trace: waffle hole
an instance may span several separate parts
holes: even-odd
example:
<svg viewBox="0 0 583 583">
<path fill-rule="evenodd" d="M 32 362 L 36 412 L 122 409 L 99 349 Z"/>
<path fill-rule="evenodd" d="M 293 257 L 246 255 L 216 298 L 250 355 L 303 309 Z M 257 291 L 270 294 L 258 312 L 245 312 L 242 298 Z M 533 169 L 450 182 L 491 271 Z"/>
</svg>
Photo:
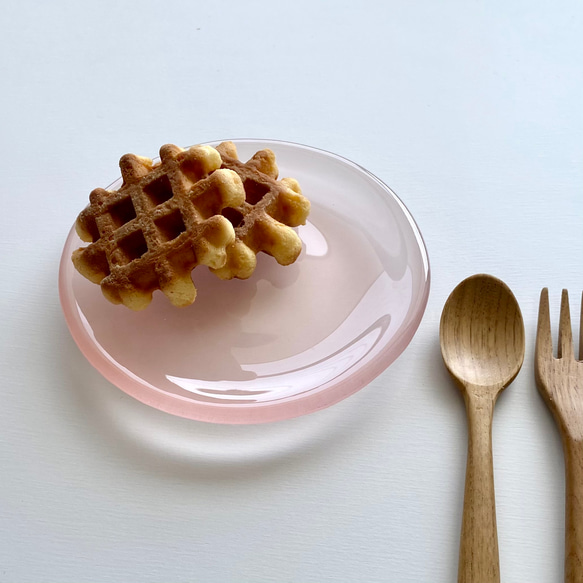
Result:
<svg viewBox="0 0 583 583">
<path fill-rule="evenodd" d="M 245 198 L 248 203 L 252 205 L 256 204 L 269 192 L 270 188 L 269 186 L 256 181 L 254 180 L 248 179 L 244 181 Z"/>
<path fill-rule="evenodd" d="M 164 174 L 144 187 L 144 191 L 155 207 L 162 204 L 173 197 L 173 193 L 170 181 L 167 175 Z"/>
<path fill-rule="evenodd" d="M 109 209 L 109 213 L 117 229 L 118 228 L 136 218 L 136 212 L 132 202 L 131 197 L 128 197 L 112 205 Z"/>
<path fill-rule="evenodd" d="M 222 210 L 221 214 L 230 221 L 234 228 L 239 227 L 242 223 L 244 219 L 244 215 L 236 209 L 231 207 L 227 207 Z"/>
<path fill-rule="evenodd" d="M 91 238 L 92 242 L 96 242 L 100 237 L 99 229 L 98 229 L 95 217 L 91 216 L 87 216 L 84 221 L 83 225 L 85 229 L 89 234 Z"/>
<path fill-rule="evenodd" d="M 167 258 L 175 271 L 179 273 L 190 273 L 197 263 L 196 256 L 194 250 L 191 248 L 183 248 L 169 253 Z"/>
<path fill-rule="evenodd" d="M 195 159 L 187 158 L 182 161 L 180 165 L 181 170 L 188 179 L 193 182 L 197 182 L 198 181 L 205 176 L 205 171 L 204 173 L 203 167 L 200 161 Z"/>
<path fill-rule="evenodd" d="M 110 269 L 105 251 L 95 246 L 89 246 L 85 252 L 87 255 L 87 260 L 96 277 L 99 276 L 100 280 L 106 277 L 110 274 Z"/>
<path fill-rule="evenodd" d="M 127 263 L 128 263 L 143 256 L 148 251 L 148 247 L 146 241 L 142 232 L 139 230 L 120 240 L 119 246 Z"/>
<path fill-rule="evenodd" d="M 180 210 L 176 209 L 175 211 L 156 220 L 155 223 L 163 242 L 169 241 L 174 239 L 187 230 L 183 220 Z"/>
<path fill-rule="evenodd" d="M 158 279 L 153 266 L 149 265 L 144 265 L 133 272 L 131 276 L 132 284 L 138 289 L 149 291 L 155 289 L 157 286 Z"/>
</svg>

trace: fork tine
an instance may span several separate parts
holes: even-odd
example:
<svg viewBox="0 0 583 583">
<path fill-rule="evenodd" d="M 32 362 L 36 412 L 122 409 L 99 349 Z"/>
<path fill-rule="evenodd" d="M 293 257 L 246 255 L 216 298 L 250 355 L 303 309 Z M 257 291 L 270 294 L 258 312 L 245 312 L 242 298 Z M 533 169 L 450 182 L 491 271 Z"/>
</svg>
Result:
<svg viewBox="0 0 583 583">
<path fill-rule="evenodd" d="M 538 321 L 536 341 L 536 353 L 537 357 L 548 357 L 552 356 L 552 342 L 549 305 L 549 297 L 548 288 L 543 288 L 540 297 Z"/>
<path fill-rule="evenodd" d="M 573 356 L 573 347 L 571 321 L 570 314 L 568 292 L 565 288 L 562 292 L 560 313 L 559 328 L 558 358 Z"/>
</svg>

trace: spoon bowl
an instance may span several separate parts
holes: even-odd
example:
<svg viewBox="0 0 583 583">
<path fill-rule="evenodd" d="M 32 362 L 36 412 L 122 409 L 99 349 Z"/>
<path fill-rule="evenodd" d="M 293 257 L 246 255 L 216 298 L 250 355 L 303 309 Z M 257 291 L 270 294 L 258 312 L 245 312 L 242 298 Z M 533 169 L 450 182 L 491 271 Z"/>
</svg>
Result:
<svg viewBox="0 0 583 583">
<path fill-rule="evenodd" d="M 448 371 L 462 386 L 471 385 L 500 390 L 510 384 L 518 373 L 523 363 L 525 338 L 523 321 L 520 309 L 514 295 L 505 283 L 490 275 L 479 274 L 468 278 L 459 284 L 449 296 L 442 313 L 440 331 L 440 340 L 443 358 Z"/>
<path fill-rule="evenodd" d="M 460 389 L 464 397 L 468 422 L 468 448 L 458 574 L 458 583 L 499 583 L 500 578 L 494 488 L 492 442 L 492 426 L 494 405 L 500 392 L 512 382 L 521 368 L 524 357 L 524 326 L 521 312 L 516 299 L 506 284 L 491 275 L 479 274 L 465 279 L 453 290 L 443 309 L 440 326 L 440 342 L 443 359 L 446 367 Z"/>
</svg>

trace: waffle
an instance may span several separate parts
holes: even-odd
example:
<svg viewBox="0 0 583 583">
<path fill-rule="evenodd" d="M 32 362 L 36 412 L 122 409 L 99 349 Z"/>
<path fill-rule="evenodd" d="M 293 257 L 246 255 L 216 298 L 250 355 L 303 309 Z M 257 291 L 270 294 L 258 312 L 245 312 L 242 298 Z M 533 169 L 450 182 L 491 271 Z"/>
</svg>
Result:
<svg viewBox="0 0 583 583">
<path fill-rule="evenodd" d="M 302 247 L 301 239 L 292 228 L 304 224 L 310 209 L 310 203 L 302 194 L 298 182 L 290 177 L 277 181 L 278 171 L 274 153 L 268 149 L 260 150 L 245 164 L 238 159 L 236 147 L 232 142 L 224 142 L 216 147 L 222 158 L 221 170 L 234 171 L 240 176 L 245 190 L 245 200 L 238 205 L 231 205 L 222 212 L 233 224 L 235 232 L 235 240 L 226 247 L 227 260 L 223 266 L 211 267 L 211 271 L 222 279 L 247 278 L 252 274 L 256 266 L 256 254 L 262 251 L 272 256 L 282 265 L 289 265 L 297 259 Z"/>
<path fill-rule="evenodd" d="M 81 239 L 91 244 L 73 252 L 72 259 L 77 270 L 90 281 L 100 284 L 103 293 L 108 300 L 135 310 L 143 309 L 151 302 L 153 290 L 160 289 L 175 306 L 187 306 L 195 300 L 196 292 L 190 273 L 198 265 L 205 265 L 213 269 L 222 269 L 228 260 L 227 247 L 236 242 L 234 226 L 221 212 L 244 205 L 245 193 L 241 178 L 232 170 L 220 167 L 222 162 L 218 151 L 208 146 L 197 146 L 185 150 L 173 145 L 164 145 L 160 151 L 161 162 L 155 166 L 150 159 L 128 154 L 119 160 L 123 183 L 117 192 L 97 188 L 90 193 L 90 204 L 80 214 L 76 222 L 76 230 Z"/>
</svg>

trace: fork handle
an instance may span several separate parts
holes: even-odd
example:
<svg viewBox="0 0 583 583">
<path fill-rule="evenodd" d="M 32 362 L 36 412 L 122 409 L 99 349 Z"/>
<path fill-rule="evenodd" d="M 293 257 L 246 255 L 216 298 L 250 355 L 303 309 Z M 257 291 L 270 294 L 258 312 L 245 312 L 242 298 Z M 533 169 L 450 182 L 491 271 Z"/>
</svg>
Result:
<svg viewBox="0 0 583 583">
<path fill-rule="evenodd" d="M 492 426 L 494 405 L 496 400 L 496 394 L 482 393 L 469 387 L 464 394 L 468 421 L 468 446 L 465 487 L 458 572 L 458 583 L 499 583 L 500 579 L 498 544 L 496 519 L 492 446 Z"/>
<path fill-rule="evenodd" d="M 583 583 L 583 443 L 568 438 L 564 440 L 566 480 L 565 535 L 565 583 Z"/>
</svg>

